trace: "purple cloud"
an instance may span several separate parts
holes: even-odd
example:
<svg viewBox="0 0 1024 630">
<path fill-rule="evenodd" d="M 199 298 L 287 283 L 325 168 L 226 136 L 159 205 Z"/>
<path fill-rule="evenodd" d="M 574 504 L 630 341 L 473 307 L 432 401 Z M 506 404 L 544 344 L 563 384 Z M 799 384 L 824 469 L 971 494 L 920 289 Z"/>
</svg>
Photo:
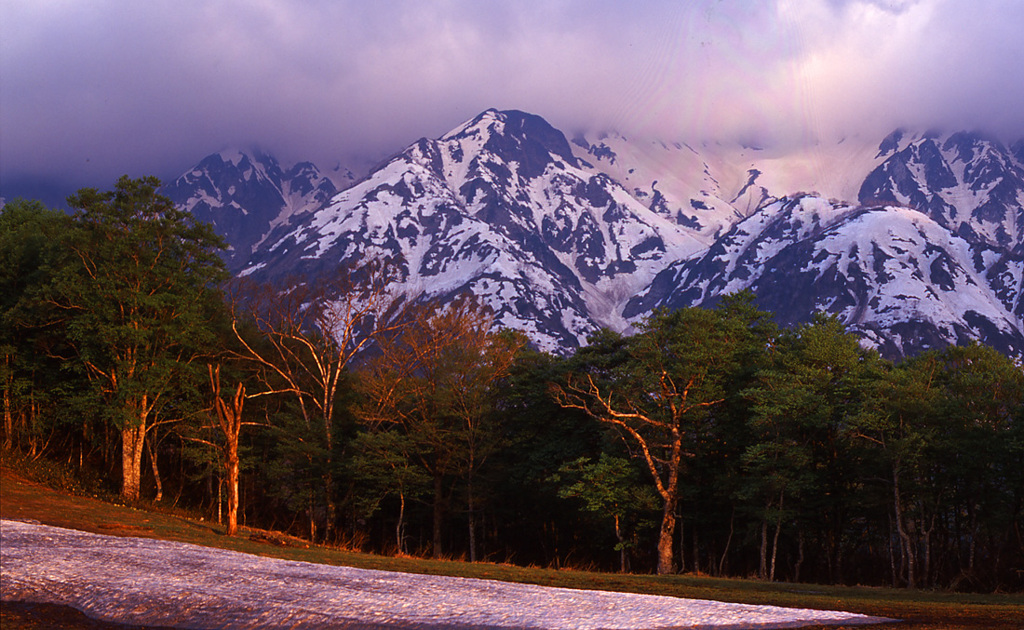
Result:
<svg viewBox="0 0 1024 630">
<path fill-rule="evenodd" d="M 882 133 L 898 125 L 948 126 L 989 129 L 1012 138 L 1024 137 L 1023 5 L 1013 0 L 891 0 L 779 0 L 754 4 L 738 0 L 628 4 L 609 1 L 431 2 L 242 1 L 64 2 L 56 0 L 6 0 L 0 9 L 0 186 L 32 177 L 105 187 L 120 173 L 174 176 L 207 153 L 229 147 L 260 146 L 286 160 L 312 159 L 326 167 L 349 157 L 380 158 L 423 135 L 436 136 L 487 107 L 516 108 L 538 113 L 565 130 L 604 127 L 672 139 L 749 138 L 764 142 L 798 142 L 858 132 Z"/>
</svg>

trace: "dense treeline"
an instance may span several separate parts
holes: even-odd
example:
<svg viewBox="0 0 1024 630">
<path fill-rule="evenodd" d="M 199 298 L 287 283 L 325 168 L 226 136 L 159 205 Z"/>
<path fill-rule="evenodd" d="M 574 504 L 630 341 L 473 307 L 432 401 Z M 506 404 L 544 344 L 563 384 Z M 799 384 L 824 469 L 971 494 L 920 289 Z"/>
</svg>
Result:
<svg viewBox="0 0 1024 630">
<path fill-rule="evenodd" d="M 655 312 L 632 337 L 603 331 L 570 358 L 534 352 L 519 333 L 493 332 L 489 315 L 467 298 L 443 309 L 391 291 L 392 265 L 377 260 L 333 278 L 268 288 L 228 278 L 217 254 L 219 238 L 157 194 L 157 180 L 122 178 L 110 193 L 86 189 L 69 199 L 73 214 L 50 210 L 34 202 L 12 201 L 0 213 L 0 337 L 4 451 L 65 462 L 84 478 L 99 478 L 126 501 L 158 501 L 202 509 L 235 533 L 239 525 L 279 529 L 314 540 L 368 550 L 543 565 L 757 577 L 761 579 L 1024 591 L 1024 370 L 984 345 L 945 348 L 893 364 L 860 347 L 835 319 L 821 316 L 794 330 L 779 329 L 746 293 L 725 297 L 716 308 Z"/>
</svg>

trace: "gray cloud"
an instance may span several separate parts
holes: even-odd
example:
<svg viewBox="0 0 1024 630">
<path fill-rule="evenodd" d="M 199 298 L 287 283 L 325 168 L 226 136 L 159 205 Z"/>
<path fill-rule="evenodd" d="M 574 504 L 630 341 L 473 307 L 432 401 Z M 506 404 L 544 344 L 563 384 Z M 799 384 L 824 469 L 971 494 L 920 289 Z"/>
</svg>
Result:
<svg viewBox="0 0 1024 630">
<path fill-rule="evenodd" d="M 756 4 L 740 0 L 628 3 L 583 0 L 498 2 L 385 0 L 378 2 L 312 0 L 120 1 L 4 0 L 0 14 L 0 185 L 24 177 L 63 178 L 79 185 L 108 186 L 119 173 L 173 176 L 204 155 L 226 147 L 259 145 L 287 161 L 310 158 L 325 166 L 351 154 L 377 158 L 423 135 L 436 136 L 487 107 L 519 108 L 543 115 L 560 128 L 605 127 L 677 139 L 742 137 L 789 143 L 858 132 L 883 133 L 899 124 L 987 128 L 1014 137 L 1024 137 L 1024 29 L 1024 5 L 1015 0 L 776 0 Z"/>
</svg>

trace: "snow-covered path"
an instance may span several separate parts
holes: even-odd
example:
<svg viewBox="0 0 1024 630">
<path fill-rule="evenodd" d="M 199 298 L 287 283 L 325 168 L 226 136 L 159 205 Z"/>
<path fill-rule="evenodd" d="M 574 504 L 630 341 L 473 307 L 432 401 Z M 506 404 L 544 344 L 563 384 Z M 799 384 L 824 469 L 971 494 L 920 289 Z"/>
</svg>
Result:
<svg viewBox="0 0 1024 630">
<path fill-rule="evenodd" d="M 0 521 L 0 597 L 4 601 L 23 601 L 69 605 L 93 617 L 113 622 L 192 628 L 490 628 L 603 629 L 708 628 L 723 629 L 797 627 L 810 624 L 856 624 L 883 621 L 849 613 L 734 604 L 656 596 L 554 588 L 486 580 L 406 574 L 280 560 L 181 543 L 139 538 L 112 537 L 29 523 L 5 520 Z"/>
</svg>

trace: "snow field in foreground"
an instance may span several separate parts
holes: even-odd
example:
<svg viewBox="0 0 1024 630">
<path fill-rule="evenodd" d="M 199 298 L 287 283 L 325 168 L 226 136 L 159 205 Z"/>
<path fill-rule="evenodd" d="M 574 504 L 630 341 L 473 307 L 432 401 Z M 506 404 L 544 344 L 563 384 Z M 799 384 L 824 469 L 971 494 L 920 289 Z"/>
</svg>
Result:
<svg viewBox="0 0 1024 630">
<path fill-rule="evenodd" d="M 658 596 L 555 588 L 487 580 L 397 573 L 274 559 L 183 543 L 147 539 L 107 536 L 5 519 L 0 522 L 0 600 L 69 605 L 95 618 L 121 623 L 197 628 L 541 628 L 545 629 L 786 628 L 814 624 L 863 624 L 885 621 L 852 613 L 736 604 Z"/>
</svg>

